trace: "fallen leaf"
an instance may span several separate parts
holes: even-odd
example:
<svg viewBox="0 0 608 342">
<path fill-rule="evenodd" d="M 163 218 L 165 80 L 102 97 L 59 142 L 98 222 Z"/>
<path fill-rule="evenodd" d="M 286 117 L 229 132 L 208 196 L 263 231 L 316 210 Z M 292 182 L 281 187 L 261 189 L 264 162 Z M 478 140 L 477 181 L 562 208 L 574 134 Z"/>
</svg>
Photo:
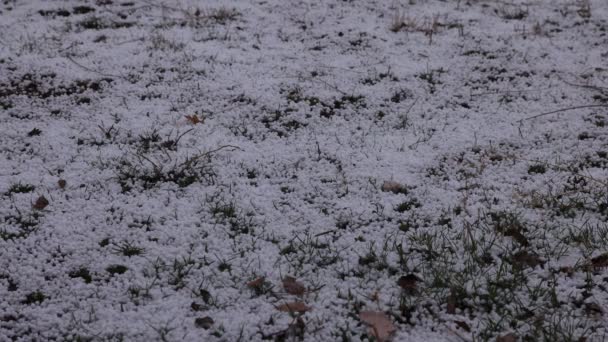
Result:
<svg viewBox="0 0 608 342">
<path fill-rule="evenodd" d="M 49 202 L 44 196 L 40 196 L 36 201 L 34 205 L 33 206 L 34 209 L 41 210 L 48 206 Z"/>
<path fill-rule="evenodd" d="M 455 324 L 460 328 L 466 331 L 466 332 L 470 332 L 471 331 L 470 327 L 466 322 L 462 321 L 454 321 Z"/>
<path fill-rule="evenodd" d="M 505 335 L 504 335 L 496 338 L 496 342 L 517 342 L 517 337 L 514 333 L 510 333 Z"/>
<path fill-rule="evenodd" d="M 566 273 L 566 275 L 570 277 L 574 274 L 575 270 L 575 268 L 570 266 L 563 266 L 559 268 L 558 271 L 562 273 Z"/>
<path fill-rule="evenodd" d="M 188 121 L 192 124 L 194 125 L 196 124 L 203 123 L 204 119 L 199 118 L 196 114 L 194 115 L 187 115 L 185 116 Z"/>
<path fill-rule="evenodd" d="M 513 263 L 518 266 L 523 267 L 529 267 L 533 268 L 545 262 L 534 252 L 521 251 L 514 254 L 512 258 Z"/>
<path fill-rule="evenodd" d="M 193 311 L 200 311 L 204 310 L 204 306 L 202 306 L 202 305 L 195 302 L 192 302 L 190 306 Z"/>
<path fill-rule="evenodd" d="M 300 296 L 304 294 L 306 290 L 305 286 L 298 282 L 297 282 L 295 278 L 290 276 L 286 276 L 283 280 L 283 286 L 286 292 L 293 295 L 297 295 Z"/>
<path fill-rule="evenodd" d="M 374 336 L 378 342 L 387 341 L 396 330 L 396 328 L 392 322 L 386 314 L 382 312 L 370 311 L 362 311 L 359 316 L 362 321 L 369 325 L 371 332 Z"/>
<path fill-rule="evenodd" d="M 397 194 L 401 193 L 403 194 L 407 194 L 407 188 L 403 185 L 397 182 L 391 181 L 384 181 L 380 189 L 384 192 L 391 192 Z"/>
<path fill-rule="evenodd" d="M 585 311 L 588 315 L 593 316 L 601 317 L 604 313 L 604 309 L 598 304 L 593 302 L 589 303 L 585 303 Z"/>
<path fill-rule="evenodd" d="M 264 285 L 265 277 L 258 277 L 258 278 L 247 283 L 247 286 L 250 288 L 256 289 L 262 287 L 263 283 Z"/>
<path fill-rule="evenodd" d="M 519 229 L 513 228 L 511 228 L 506 230 L 503 234 L 508 237 L 511 237 L 517 242 L 521 245 L 525 247 L 529 246 L 529 242 L 528 240 Z"/>
<path fill-rule="evenodd" d="M 403 289 L 411 292 L 415 292 L 417 289 L 417 285 L 420 280 L 416 275 L 412 274 L 407 274 L 409 275 L 401 276 L 398 281 L 398 285 Z"/>
<path fill-rule="evenodd" d="M 605 253 L 603 254 L 591 259 L 591 265 L 594 267 L 599 268 L 608 267 L 608 253 Z"/>
<path fill-rule="evenodd" d="M 457 299 L 455 293 L 455 291 L 451 290 L 450 294 L 447 299 L 447 313 L 450 314 L 454 314 L 456 313 L 456 309 Z"/>
<path fill-rule="evenodd" d="M 277 308 L 279 311 L 286 312 L 294 312 L 303 313 L 311 310 L 312 309 L 305 304 L 306 303 L 300 302 L 289 302 L 291 303 L 286 303 L 278 306 Z"/>
<path fill-rule="evenodd" d="M 214 323 L 214 321 L 211 317 L 207 316 L 205 317 L 200 317 L 195 319 L 195 322 L 194 322 L 197 327 L 202 328 L 206 330 L 210 328 L 211 328 Z"/>
<path fill-rule="evenodd" d="M 62 189 L 64 189 L 67 183 L 66 180 L 62 179 L 58 180 L 58 186 Z"/>
</svg>

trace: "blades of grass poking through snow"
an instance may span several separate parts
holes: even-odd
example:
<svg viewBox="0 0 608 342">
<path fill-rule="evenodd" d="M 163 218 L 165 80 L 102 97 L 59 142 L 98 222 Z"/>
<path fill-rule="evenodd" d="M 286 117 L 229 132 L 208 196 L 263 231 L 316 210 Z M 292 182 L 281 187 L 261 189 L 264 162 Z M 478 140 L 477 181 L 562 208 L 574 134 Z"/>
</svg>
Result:
<svg viewBox="0 0 608 342">
<path fill-rule="evenodd" d="M 144 188 L 150 188 L 159 183 L 168 182 L 176 183 L 180 187 L 185 187 L 197 181 L 203 181 L 207 183 L 212 183 L 215 176 L 215 172 L 211 164 L 211 159 L 216 153 L 225 149 L 236 150 L 241 148 L 231 145 L 224 145 L 215 149 L 192 156 L 186 157 L 180 162 L 180 158 L 177 152 L 177 148 L 168 149 L 163 150 L 164 154 L 156 153 L 154 158 L 149 152 L 142 151 L 129 153 L 133 159 L 123 158 L 117 167 L 118 179 L 122 187 L 124 192 L 131 190 L 133 186 L 141 182 Z M 178 141 L 185 133 L 177 137 Z"/>
</svg>

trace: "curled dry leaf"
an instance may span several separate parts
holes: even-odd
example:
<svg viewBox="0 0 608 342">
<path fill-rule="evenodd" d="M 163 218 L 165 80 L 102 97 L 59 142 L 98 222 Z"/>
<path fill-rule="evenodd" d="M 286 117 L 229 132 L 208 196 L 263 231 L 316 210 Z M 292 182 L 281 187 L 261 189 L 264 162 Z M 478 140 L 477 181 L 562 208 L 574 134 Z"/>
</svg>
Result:
<svg viewBox="0 0 608 342">
<path fill-rule="evenodd" d="M 248 288 L 257 289 L 261 287 L 262 287 L 265 281 L 265 277 L 261 276 L 263 277 L 259 277 L 247 283 Z"/>
<path fill-rule="evenodd" d="M 40 196 L 36 201 L 34 205 L 33 206 L 34 209 L 41 210 L 48 206 L 49 202 L 44 196 Z"/>
<path fill-rule="evenodd" d="M 391 192 L 396 194 L 403 193 L 401 194 L 406 194 L 407 192 L 407 188 L 403 185 L 397 182 L 391 181 L 384 181 L 382 187 L 381 185 L 381 190 L 384 192 Z"/>
<path fill-rule="evenodd" d="M 298 282 L 297 282 L 295 278 L 290 276 L 286 276 L 283 280 L 283 286 L 286 292 L 293 295 L 297 295 L 299 296 L 303 295 L 306 291 L 306 290 L 305 286 Z"/>
<path fill-rule="evenodd" d="M 187 115 L 185 116 L 189 123 L 193 124 L 194 125 L 201 123 L 203 123 L 204 119 L 197 117 L 199 116 L 195 114 L 193 115 Z"/>
<path fill-rule="evenodd" d="M 409 275 L 401 276 L 398 281 L 398 285 L 403 289 L 408 291 L 413 292 L 417 290 L 418 282 L 421 280 L 416 275 L 412 274 L 407 274 Z"/>
<path fill-rule="evenodd" d="M 510 333 L 505 335 L 504 335 L 496 338 L 496 342 L 517 342 L 517 337 L 514 333 Z"/>
<path fill-rule="evenodd" d="M 460 328 L 466 331 L 466 332 L 470 332 L 471 330 L 470 326 L 465 322 L 463 321 L 454 321 L 455 324 Z"/>
<path fill-rule="evenodd" d="M 190 308 L 194 311 L 201 311 L 205 309 L 206 308 L 202 305 L 198 303 L 194 302 L 192 302 Z"/>
<path fill-rule="evenodd" d="M 539 265 L 545 263 L 535 252 L 521 251 L 514 254 L 512 258 L 513 263 L 520 267 L 529 267 L 533 268 Z"/>
<path fill-rule="evenodd" d="M 456 314 L 457 298 L 454 290 L 452 290 L 451 289 L 450 294 L 447 299 L 447 313 L 450 314 Z"/>
<path fill-rule="evenodd" d="M 601 268 L 608 267 L 608 253 L 604 253 L 604 254 L 598 256 L 591 259 L 591 266 L 597 268 Z"/>
<path fill-rule="evenodd" d="M 200 328 L 202 328 L 206 330 L 210 328 L 211 328 L 214 323 L 214 321 L 211 317 L 207 316 L 205 317 L 200 317 L 195 319 L 195 325 Z"/>
<path fill-rule="evenodd" d="M 298 302 L 292 302 L 283 304 L 278 306 L 277 308 L 279 311 L 286 312 L 292 312 L 303 313 L 311 310 L 312 309 L 305 304 L 305 303 L 297 301 Z"/>
<path fill-rule="evenodd" d="M 591 303 L 585 303 L 584 308 L 586 313 L 591 316 L 595 316 L 599 317 L 603 316 L 604 312 L 604 310 L 601 305 L 598 304 L 593 302 L 589 302 Z"/>
<path fill-rule="evenodd" d="M 392 322 L 386 314 L 382 312 L 370 311 L 362 311 L 359 316 L 361 320 L 370 326 L 371 332 L 378 342 L 387 341 L 396 330 L 396 328 Z"/>
</svg>

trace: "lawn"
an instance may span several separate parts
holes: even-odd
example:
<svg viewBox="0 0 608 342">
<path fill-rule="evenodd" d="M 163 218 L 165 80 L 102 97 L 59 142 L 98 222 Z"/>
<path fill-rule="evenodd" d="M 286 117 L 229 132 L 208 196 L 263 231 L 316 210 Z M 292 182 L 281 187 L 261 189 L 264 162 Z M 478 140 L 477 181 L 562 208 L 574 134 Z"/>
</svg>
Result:
<svg viewBox="0 0 608 342">
<path fill-rule="evenodd" d="M 3 0 L 0 4 L 0 341 L 608 341 L 608 2 L 602 0 L 86 0 Z"/>
</svg>

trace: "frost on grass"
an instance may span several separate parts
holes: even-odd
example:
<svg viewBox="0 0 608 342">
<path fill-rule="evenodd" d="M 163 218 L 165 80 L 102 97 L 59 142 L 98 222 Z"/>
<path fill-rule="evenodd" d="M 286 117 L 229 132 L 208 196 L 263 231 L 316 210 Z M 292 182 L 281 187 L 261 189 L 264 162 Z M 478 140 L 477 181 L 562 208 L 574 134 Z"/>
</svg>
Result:
<svg viewBox="0 0 608 342">
<path fill-rule="evenodd" d="M 0 336 L 9 340 L 252 341 L 270 340 L 343 341 L 397 340 L 593 341 L 606 339 L 608 244 L 608 147 L 606 131 L 608 112 L 605 24 L 608 8 L 604 1 L 299 1 L 100 1 L 68 2 L 3 2 L 0 7 Z"/>
</svg>

